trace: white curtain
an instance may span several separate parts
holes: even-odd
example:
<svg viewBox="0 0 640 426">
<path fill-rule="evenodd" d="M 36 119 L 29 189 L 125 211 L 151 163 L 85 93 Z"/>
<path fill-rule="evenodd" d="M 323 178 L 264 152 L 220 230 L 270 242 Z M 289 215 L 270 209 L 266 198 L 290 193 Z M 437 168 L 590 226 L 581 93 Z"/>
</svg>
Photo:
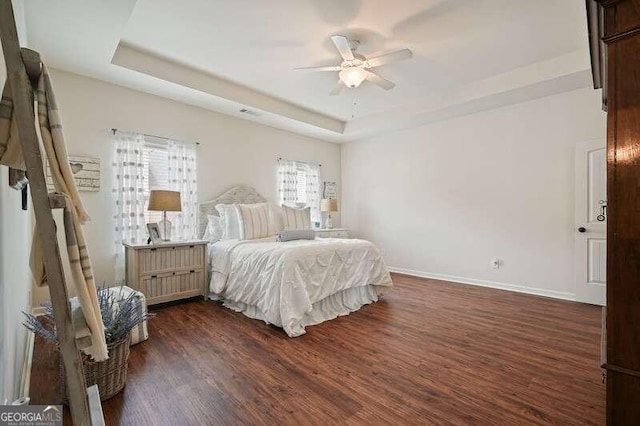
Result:
<svg viewBox="0 0 640 426">
<path fill-rule="evenodd" d="M 172 239 L 192 239 L 197 237 L 197 223 L 198 211 L 197 188 L 196 157 L 196 145 L 192 143 L 179 142 L 168 140 L 168 171 L 169 189 L 175 191 L 179 191 L 181 195 L 182 212 L 172 214 L 169 219 L 172 223 Z"/>
<path fill-rule="evenodd" d="M 297 172 L 298 166 L 296 161 L 281 159 L 280 158 L 278 166 L 278 183 L 279 201 L 281 205 L 296 206 L 297 200 Z"/>
<path fill-rule="evenodd" d="M 319 228 L 321 223 L 320 200 L 320 166 L 316 163 L 307 163 L 306 166 L 307 171 L 306 184 L 307 205 L 311 207 L 311 220 L 312 224 L 318 223 L 317 224 Z"/>
<path fill-rule="evenodd" d="M 320 203 L 320 166 L 316 163 L 307 163 L 284 159 L 280 159 L 278 167 L 278 186 L 279 200 L 280 204 L 297 207 L 301 201 L 311 208 L 311 222 L 320 224 L 321 220 Z M 306 179 L 306 187 L 298 188 L 298 177 L 301 172 L 305 173 L 301 178 Z M 304 191 L 304 195 L 299 194 L 299 190 Z M 304 185 L 304 179 L 299 184 Z M 303 198 L 306 194 L 306 200 Z"/>
<path fill-rule="evenodd" d="M 140 135 L 117 132 L 115 136 L 114 154 L 112 166 L 113 185 L 112 190 L 114 210 L 113 215 L 115 228 L 116 278 L 116 283 L 124 282 L 125 257 L 123 243 L 139 243 L 145 240 L 147 234 L 144 211 L 145 207 L 143 149 L 144 137 Z"/>
</svg>

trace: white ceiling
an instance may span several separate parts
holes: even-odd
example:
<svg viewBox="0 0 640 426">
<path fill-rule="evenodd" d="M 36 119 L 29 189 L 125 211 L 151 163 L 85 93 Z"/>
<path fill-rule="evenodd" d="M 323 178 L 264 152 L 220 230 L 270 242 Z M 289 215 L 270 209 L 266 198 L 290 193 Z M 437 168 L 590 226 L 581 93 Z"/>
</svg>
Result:
<svg viewBox="0 0 640 426">
<path fill-rule="evenodd" d="M 590 85 L 588 43 L 583 0 L 187 0 L 57 0 L 31 0 L 26 3 L 26 20 L 29 46 L 40 51 L 52 66 L 83 74 L 234 115 L 244 106 L 263 113 L 260 117 L 242 117 L 337 142 L 354 139 L 387 129 L 405 127 Z M 413 49 L 414 59 L 377 68 L 378 74 L 398 84 L 389 92 L 367 83 L 335 97 L 327 95 L 338 79 L 336 73 L 307 73 L 293 71 L 296 66 L 337 65 L 341 60 L 328 37 L 337 33 L 362 41 L 358 52 L 367 55 L 405 48 Z"/>
</svg>

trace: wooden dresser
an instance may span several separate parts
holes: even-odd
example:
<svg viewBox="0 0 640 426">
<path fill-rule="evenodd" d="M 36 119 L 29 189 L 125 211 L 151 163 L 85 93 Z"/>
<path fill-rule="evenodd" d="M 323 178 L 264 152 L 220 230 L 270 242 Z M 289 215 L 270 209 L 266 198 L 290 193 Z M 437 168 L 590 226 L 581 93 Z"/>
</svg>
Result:
<svg viewBox="0 0 640 426">
<path fill-rule="evenodd" d="M 149 305 L 182 299 L 197 296 L 206 296 L 206 257 L 207 241 L 189 241 L 172 242 L 150 245 L 139 245 L 125 244 L 126 272 L 126 280 L 128 286 L 145 294 L 148 306 Z"/>
</svg>

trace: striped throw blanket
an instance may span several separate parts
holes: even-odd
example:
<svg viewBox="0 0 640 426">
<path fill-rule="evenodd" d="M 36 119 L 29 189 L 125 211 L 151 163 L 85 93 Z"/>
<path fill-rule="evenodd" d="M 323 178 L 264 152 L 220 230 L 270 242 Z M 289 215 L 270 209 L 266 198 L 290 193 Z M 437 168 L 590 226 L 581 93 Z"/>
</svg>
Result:
<svg viewBox="0 0 640 426">
<path fill-rule="evenodd" d="M 84 236 L 82 226 L 89 218 L 80 198 L 69 163 L 60 118 L 48 70 L 43 64 L 35 98 L 37 102 L 37 119 L 40 130 L 41 140 L 48 162 L 56 191 L 65 195 L 64 224 L 67 248 L 72 278 L 85 319 L 91 332 L 92 345 L 84 351 L 96 361 L 106 360 L 108 356 L 104 333 L 104 325 L 101 317 L 90 259 Z M 0 108 L 0 163 L 21 170 L 25 169 L 13 107 L 12 93 L 7 81 L 4 88 Z M 46 285 L 46 276 L 39 237 L 36 231 L 33 242 L 31 260 L 31 267 L 38 285 Z"/>
</svg>

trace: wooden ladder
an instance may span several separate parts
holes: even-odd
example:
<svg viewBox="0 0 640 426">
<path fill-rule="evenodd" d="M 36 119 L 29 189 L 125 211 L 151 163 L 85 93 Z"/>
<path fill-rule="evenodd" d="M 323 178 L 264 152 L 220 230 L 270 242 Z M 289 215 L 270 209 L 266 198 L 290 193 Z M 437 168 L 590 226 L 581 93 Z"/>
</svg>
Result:
<svg viewBox="0 0 640 426">
<path fill-rule="evenodd" d="M 48 286 L 55 318 L 56 331 L 67 384 L 72 420 L 75 425 L 89 425 L 96 426 L 104 423 L 97 386 L 86 389 L 82 357 L 80 350 L 90 344 L 87 330 L 75 330 L 56 233 L 56 227 L 51 208 L 63 208 L 65 204 L 64 195 L 48 194 L 38 136 L 35 127 L 34 106 L 30 97 L 31 84 L 36 85 L 41 72 L 40 54 L 31 50 L 20 48 L 11 0 L 0 0 L 0 35 L 14 107 L 14 115 L 17 121 L 20 142 L 29 180 L 29 185 L 36 221 L 36 230 L 40 237 Z"/>
</svg>

